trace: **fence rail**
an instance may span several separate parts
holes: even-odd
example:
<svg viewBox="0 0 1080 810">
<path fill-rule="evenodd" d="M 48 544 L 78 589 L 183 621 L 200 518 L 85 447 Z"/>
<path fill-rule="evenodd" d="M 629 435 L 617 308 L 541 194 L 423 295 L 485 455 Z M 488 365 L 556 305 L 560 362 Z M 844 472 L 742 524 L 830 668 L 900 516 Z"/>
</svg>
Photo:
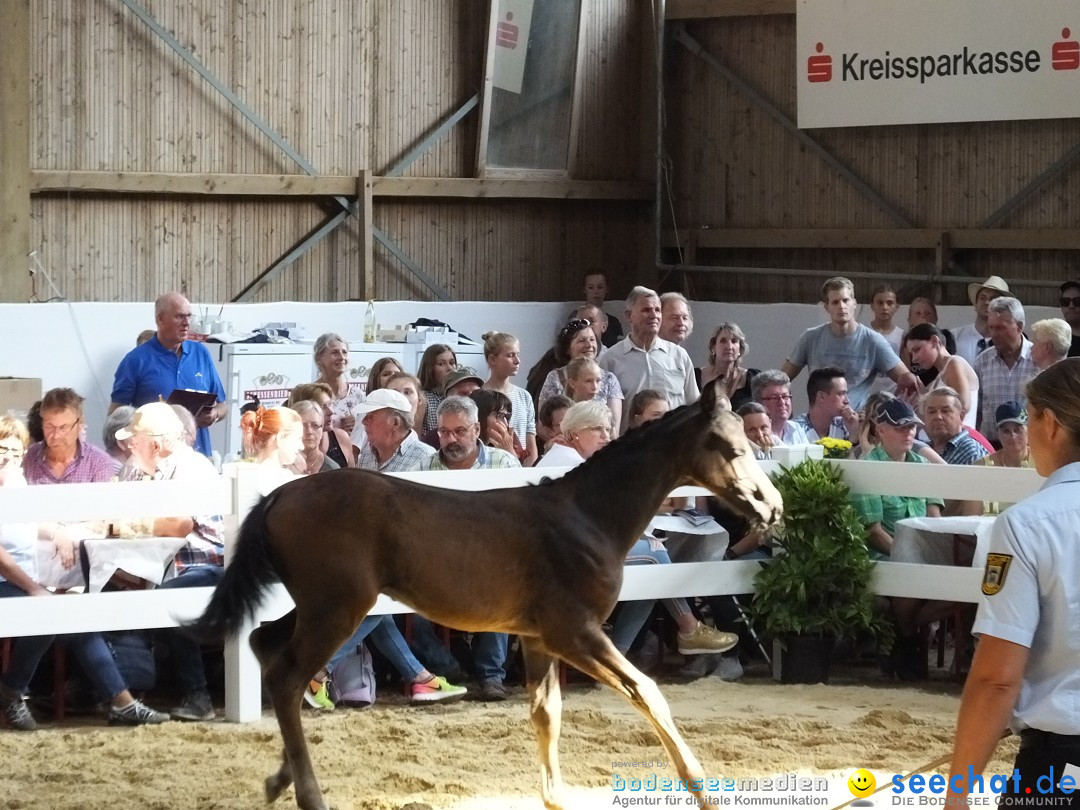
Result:
<svg viewBox="0 0 1080 810">
<path fill-rule="evenodd" d="M 224 514 L 233 528 L 256 498 L 252 472 L 240 464 L 219 479 L 202 485 L 174 482 L 94 484 L 18 488 L 0 487 L 0 513 L 3 523 L 94 520 L 186 514 Z M 0 637 L 146 628 L 172 627 L 201 614 L 213 590 L 209 588 L 68 595 L 52 598 L 0 599 Z M 841 468 L 853 491 L 996 501 L 1016 501 L 1037 490 L 1043 480 L 1032 470 L 840 461 L 832 462 Z M 753 561 L 685 563 L 668 566 L 627 566 L 620 599 L 631 600 L 750 593 L 753 589 L 753 578 L 760 564 Z M 292 601 L 281 585 L 271 588 L 255 620 L 226 645 L 226 719 L 246 723 L 261 717 L 260 671 L 246 638 L 258 622 L 273 620 L 291 609 Z M 978 602 L 982 569 L 884 562 L 876 565 L 873 587 L 881 595 Z M 440 487 L 472 491 L 537 484 L 543 477 L 559 477 L 565 470 L 541 469 L 411 473 L 397 475 Z M 381 595 L 372 613 L 411 612 L 408 607 Z M 705 489 L 681 486 L 673 495 L 707 494 Z M 779 470 L 779 463 L 761 462 L 768 473 Z"/>
</svg>

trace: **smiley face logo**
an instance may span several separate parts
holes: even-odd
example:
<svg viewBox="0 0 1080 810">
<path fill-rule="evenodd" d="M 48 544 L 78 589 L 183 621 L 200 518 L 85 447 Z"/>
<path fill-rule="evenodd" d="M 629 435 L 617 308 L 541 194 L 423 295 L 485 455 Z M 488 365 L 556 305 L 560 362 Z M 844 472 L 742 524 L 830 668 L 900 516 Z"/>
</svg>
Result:
<svg viewBox="0 0 1080 810">
<path fill-rule="evenodd" d="M 865 769 L 861 768 L 852 773 L 848 780 L 848 787 L 853 796 L 860 798 L 870 795 L 876 789 L 876 780 L 873 774 Z"/>
</svg>

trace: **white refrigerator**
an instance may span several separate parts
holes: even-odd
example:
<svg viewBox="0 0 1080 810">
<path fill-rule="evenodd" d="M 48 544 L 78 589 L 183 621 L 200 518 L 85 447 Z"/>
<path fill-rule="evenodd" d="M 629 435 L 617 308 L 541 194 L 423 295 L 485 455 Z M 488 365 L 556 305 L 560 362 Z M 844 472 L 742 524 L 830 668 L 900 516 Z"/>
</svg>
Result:
<svg viewBox="0 0 1080 810">
<path fill-rule="evenodd" d="M 241 454 L 240 407 L 256 397 L 265 406 L 279 406 L 286 400 L 295 385 L 314 381 L 318 375 L 314 362 L 311 344 L 234 343 L 230 344 L 206 344 L 212 355 L 225 391 L 228 404 L 226 418 L 211 428 L 212 445 L 224 458 Z M 366 343 L 356 341 L 349 343 L 350 361 L 346 375 L 350 388 L 364 392 L 371 365 L 381 357 L 390 356 L 407 365 L 405 370 L 416 371 L 408 367 L 404 351 L 406 344 Z"/>
</svg>

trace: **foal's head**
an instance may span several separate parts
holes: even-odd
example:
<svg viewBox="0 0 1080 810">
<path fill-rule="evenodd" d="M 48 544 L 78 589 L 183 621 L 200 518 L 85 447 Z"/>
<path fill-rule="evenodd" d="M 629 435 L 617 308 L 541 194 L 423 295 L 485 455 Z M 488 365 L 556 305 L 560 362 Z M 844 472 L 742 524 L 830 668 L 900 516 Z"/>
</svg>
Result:
<svg viewBox="0 0 1080 810">
<path fill-rule="evenodd" d="M 783 504 L 779 493 L 758 464 L 739 419 L 717 395 L 714 385 L 705 385 L 699 404 L 702 419 L 706 424 L 706 431 L 692 447 L 690 461 L 690 474 L 695 484 L 708 488 L 724 505 L 758 525 L 767 527 L 776 523 L 781 516 Z"/>
</svg>

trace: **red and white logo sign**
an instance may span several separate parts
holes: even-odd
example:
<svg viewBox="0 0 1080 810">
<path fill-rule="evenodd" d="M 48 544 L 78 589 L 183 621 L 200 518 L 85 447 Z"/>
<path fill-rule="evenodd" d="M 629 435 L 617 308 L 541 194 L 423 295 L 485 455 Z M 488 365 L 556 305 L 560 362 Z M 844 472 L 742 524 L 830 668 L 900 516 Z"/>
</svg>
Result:
<svg viewBox="0 0 1080 810">
<path fill-rule="evenodd" d="M 498 21 L 496 35 L 496 45 L 503 48 L 514 49 L 517 47 L 519 36 L 519 27 L 513 23 L 513 12 L 507 12 L 505 16 L 505 21 Z"/>
<path fill-rule="evenodd" d="M 832 56 L 823 53 L 824 48 L 823 43 L 819 41 L 815 47 L 816 54 L 809 57 L 807 61 L 807 77 L 808 81 L 813 83 L 822 82 L 829 82 L 832 78 Z"/>
<path fill-rule="evenodd" d="M 1080 78 L 1080 2 L 1076 0 L 1040 0 L 1035 4 L 1012 0 L 922 0 L 796 0 L 798 124 L 804 128 L 1080 117 L 1080 84 L 1065 86 Z"/>
<path fill-rule="evenodd" d="M 1074 39 L 1070 39 L 1070 29 L 1066 27 L 1062 29 L 1062 40 L 1054 43 L 1052 47 L 1052 53 L 1051 64 L 1053 69 L 1057 71 L 1074 70 L 1080 68 L 1080 42 Z"/>
</svg>

